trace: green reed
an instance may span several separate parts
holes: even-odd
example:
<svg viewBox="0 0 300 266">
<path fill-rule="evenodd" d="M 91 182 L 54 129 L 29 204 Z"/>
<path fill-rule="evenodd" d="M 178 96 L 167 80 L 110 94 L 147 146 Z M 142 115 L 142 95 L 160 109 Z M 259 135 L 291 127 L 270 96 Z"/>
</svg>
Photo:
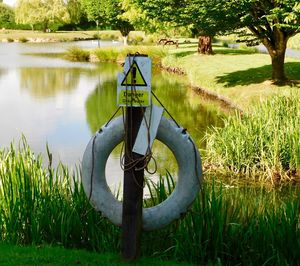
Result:
<svg viewBox="0 0 300 266">
<path fill-rule="evenodd" d="M 70 61 L 77 62 L 88 62 L 90 59 L 90 52 L 81 48 L 77 46 L 73 46 L 69 48 L 68 48 L 64 56 L 65 59 Z"/>
<path fill-rule="evenodd" d="M 204 184 L 200 193 L 190 210 L 183 219 L 174 222 L 165 228 L 157 231 L 143 233 L 142 245 L 143 255 L 190 262 L 197 264 L 210 265 L 271 265 L 294 264 L 300 261 L 300 226 L 299 221 L 300 195 L 296 187 L 283 187 L 279 189 L 275 189 L 248 187 L 234 187 L 213 182 Z M 115 252 L 120 250 L 120 238 L 121 230 L 104 218 L 90 206 L 80 181 L 81 175 L 80 169 L 70 172 L 67 167 L 60 165 L 56 168 L 51 167 L 52 155 L 47 148 L 49 163 L 46 167 L 43 158 L 34 154 L 23 139 L 17 148 L 12 144 L 9 148 L 0 150 L 0 242 L 27 245 L 38 245 L 43 243 L 95 250 L 99 252 Z M 148 207 L 157 204 L 167 198 L 175 186 L 175 182 L 172 176 L 168 173 L 155 182 L 148 178 L 146 183 L 150 192 L 150 198 L 144 200 L 144 206 Z"/>
<path fill-rule="evenodd" d="M 154 254 L 163 258 L 175 258 L 180 261 L 188 261 L 200 265 L 294 265 L 300 260 L 300 218 L 299 214 L 300 202 L 299 189 L 291 186 L 274 189 L 265 187 L 234 187 L 213 182 L 204 184 L 200 193 L 190 210 L 182 220 L 176 221 L 171 225 L 159 231 L 144 233 L 143 246 L 145 254 Z M 152 196 L 164 198 L 168 197 L 168 184 L 173 183 L 171 175 L 167 175 L 154 186 Z M 164 183 L 165 189 L 159 186 Z M 163 197 L 162 191 L 166 192 Z"/>
<path fill-rule="evenodd" d="M 91 52 L 98 58 L 99 62 L 124 62 L 125 58 L 126 58 L 127 54 L 136 54 L 136 53 L 148 55 L 151 59 L 153 64 L 159 64 L 161 63 L 161 59 L 166 56 L 167 51 L 166 51 L 160 47 L 146 46 L 126 46 L 122 47 L 110 47 L 98 48 Z"/>
<path fill-rule="evenodd" d="M 44 242 L 57 244 L 61 244 L 68 247 L 83 247 L 105 251 L 110 250 L 118 245 L 118 228 L 112 226 L 107 220 L 102 218 L 90 205 L 86 197 L 80 182 L 80 174 L 79 169 L 71 174 L 65 166 L 59 165 L 55 170 L 51 166 L 51 154 L 48 150 L 50 164 L 47 168 L 43 166 L 43 161 L 41 156 L 35 156 L 23 138 L 17 150 L 13 144 L 7 149 L 0 151 L 0 229 L 1 227 L 0 239 L 5 242 L 21 244 L 39 244 Z M 105 230 L 108 234 L 102 234 Z"/>
<path fill-rule="evenodd" d="M 291 179 L 296 176 L 300 166 L 300 102 L 299 93 L 292 93 L 287 96 L 276 96 L 256 106 L 252 112 L 248 114 L 237 114 L 226 119 L 224 128 L 213 128 L 206 136 L 207 145 L 206 162 L 222 170 L 226 173 L 235 173 L 237 178 L 241 174 L 261 179 L 275 181 L 286 179 Z"/>
</svg>

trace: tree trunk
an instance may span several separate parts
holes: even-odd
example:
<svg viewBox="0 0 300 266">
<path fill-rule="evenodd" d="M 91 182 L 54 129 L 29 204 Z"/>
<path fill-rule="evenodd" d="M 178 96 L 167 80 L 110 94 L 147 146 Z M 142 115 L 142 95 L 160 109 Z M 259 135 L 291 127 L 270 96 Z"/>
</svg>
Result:
<svg viewBox="0 0 300 266">
<path fill-rule="evenodd" d="M 285 49 L 284 51 L 278 50 L 273 50 L 274 54 L 272 56 L 271 54 L 272 66 L 272 80 L 276 83 L 278 83 L 286 81 L 287 77 L 286 79 L 284 68 L 285 54 Z"/>
<path fill-rule="evenodd" d="M 198 53 L 201 54 L 207 54 L 211 55 L 213 54 L 212 45 L 212 37 L 210 36 L 199 36 L 198 43 Z"/>
<path fill-rule="evenodd" d="M 266 47 L 270 56 L 271 56 L 272 68 L 272 80 L 276 83 L 282 83 L 286 81 L 287 80 L 284 69 L 285 55 L 287 44 L 288 39 L 285 35 L 281 30 L 276 28 L 274 31 L 274 42 L 273 44 L 266 40 L 263 41 L 263 43 Z"/>
<path fill-rule="evenodd" d="M 128 44 L 128 35 L 124 36 L 123 37 L 123 42 L 124 46 L 127 46 Z"/>
</svg>

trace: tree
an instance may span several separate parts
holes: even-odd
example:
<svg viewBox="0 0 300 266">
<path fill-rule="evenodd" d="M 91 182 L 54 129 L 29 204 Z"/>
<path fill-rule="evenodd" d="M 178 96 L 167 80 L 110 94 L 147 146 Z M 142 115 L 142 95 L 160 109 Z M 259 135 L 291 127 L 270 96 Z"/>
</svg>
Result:
<svg viewBox="0 0 300 266">
<path fill-rule="evenodd" d="M 89 20 L 96 22 L 97 26 L 109 26 L 116 29 L 120 30 L 121 33 L 124 39 L 124 44 L 127 45 L 127 38 L 130 31 L 134 29 L 133 25 L 126 19 L 128 18 L 123 18 L 122 15 L 125 11 L 122 5 L 122 0 L 82 0 L 82 5 L 86 13 Z"/>
<path fill-rule="evenodd" d="M 146 13 L 150 18 L 162 21 L 175 22 L 179 26 L 184 26 L 190 29 L 194 35 L 199 36 L 198 47 L 198 52 L 205 54 L 213 54 L 212 45 L 212 39 L 216 34 L 220 34 L 225 32 L 229 29 L 235 28 L 239 25 L 239 21 L 235 15 L 229 12 L 224 12 L 225 7 L 229 7 L 225 2 L 217 0 L 140 0 L 134 0 Z"/>
<path fill-rule="evenodd" d="M 120 15 L 121 18 L 128 21 L 133 25 L 136 30 L 141 30 L 152 33 L 155 32 L 162 32 L 169 29 L 170 27 L 170 23 L 164 23 L 156 19 L 149 18 L 144 10 L 132 0 L 122 0 L 122 8 L 125 12 Z"/>
<path fill-rule="evenodd" d="M 243 26 L 247 27 L 255 38 L 251 41 L 259 40 L 266 47 L 271 58 L 272 66 L 272 78 L 274 82 L 280 83 L 286 80 L 284 69 L 285 52 L 289 38 L 300 32 L 300 4 L 299 0 L 231 0 L 229 1 L 233 8 L 232 12 L 236 13 L 240 20 Z"/>
<path fill-rule="evenodd" d="M 15 23 L 15 16 L 13 8 L 1 2 L 0 3 L 0 28 L 10 28 L 14 27 Z"/>
<path fill-rule="evenodd" d="M 70 23 L 72 19 L 77 19 L 77 17 L 74 13 L 74 5 L 75 0 L 71 1 L 57 0 L 49 0 L 45 1 L 41 0 L 18 0 L 16 8 L 16 22 L 23 24 L 30 24 L 33 30 L 34 25 L 38 24 L 42 25 L 44 31 L 46 31 L 51 24 L 56 23 Z M 69 3 L 73 4 L 69 6 Z M 70 13 L 71 10 L 73 13 Z"/>
</svg>

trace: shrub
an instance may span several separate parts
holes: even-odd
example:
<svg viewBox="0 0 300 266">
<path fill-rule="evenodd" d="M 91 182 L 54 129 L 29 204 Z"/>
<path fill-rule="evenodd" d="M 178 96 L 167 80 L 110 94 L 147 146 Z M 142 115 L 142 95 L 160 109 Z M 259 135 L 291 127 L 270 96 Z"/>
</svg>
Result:
<svg viewBox="0 0 300 266">
<path fill-rule="evenodd" d="M 85 62 L 89 61 L 90 57 L 90 52 L 83 49 L 77 46 L 73 46 L 68 49 L 66 54 L 65 54 L 64 58 L 70 61 L 76 61 Z"/>
<path fill-rule="evenodd" d="M 28 39 L 24 37 L 21 37 L 17 40 L 22 43 L 28 42 Z"/>
</svg>

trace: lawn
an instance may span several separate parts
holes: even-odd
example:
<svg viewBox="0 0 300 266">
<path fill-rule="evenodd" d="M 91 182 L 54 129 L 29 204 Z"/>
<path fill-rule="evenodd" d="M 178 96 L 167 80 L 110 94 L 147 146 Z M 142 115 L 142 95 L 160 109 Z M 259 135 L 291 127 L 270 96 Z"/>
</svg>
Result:
<svg viewBox="0 0 300 266">
<path fill-rule="evenodd" d="M 191 85 L 202 88 L 209 92 L 212 92 L 225 97 L 229 100 L 233 102 L 243 110 L 245 110 L 274 94 L 286 94 L 291 88 L 291 86 L 279 86 L 273 85 L 270 79 L 272 73 L 270 55 L 257 53 L 253 48 L 247 48 L 235 49 L 216 46 L 214 48 L 215 55 L 199 55 L 195 53 L 195 48 L 190 47 L 177 49 L 170 49 L 167 57 L 163 59 L 163 65 L 167 67 L 178 67 L 184 70 L 187 76 L 190 81 Z M 286 58 L 285 68 L 287 77 L 296 83 L 300 81 L 300 60 L 295 58 Z M 299 87 L 299 84 L 294 86 Z"/>
<path fill-rule="evenodd" d="M 128 263 L 123 262 L 120 255 L 116 254 L 108 253 L 103 254 L 94 252 L 90 252 L 85 250 L 67 249 L 60 247 L 54 247 L 41 245 L 37 246 L 29 246 L 25 247 L 12 245 L 0 244 L 0 251 L 1 255 L 0 260 L 0 265 L 15 265 L 22 266 L 28 265 L 33 266 L 54 265 L 58 266 L 73 265 L 109 265 L 111 266 L 128 265 Z M 131 265 L 137 265 L 146 266 L 151 265 L 160 266 L 187 266 L 193 264 L 160 260 L 157 258 L 142 258 L 137 263 L 131 263 Z"/>
</svg>

